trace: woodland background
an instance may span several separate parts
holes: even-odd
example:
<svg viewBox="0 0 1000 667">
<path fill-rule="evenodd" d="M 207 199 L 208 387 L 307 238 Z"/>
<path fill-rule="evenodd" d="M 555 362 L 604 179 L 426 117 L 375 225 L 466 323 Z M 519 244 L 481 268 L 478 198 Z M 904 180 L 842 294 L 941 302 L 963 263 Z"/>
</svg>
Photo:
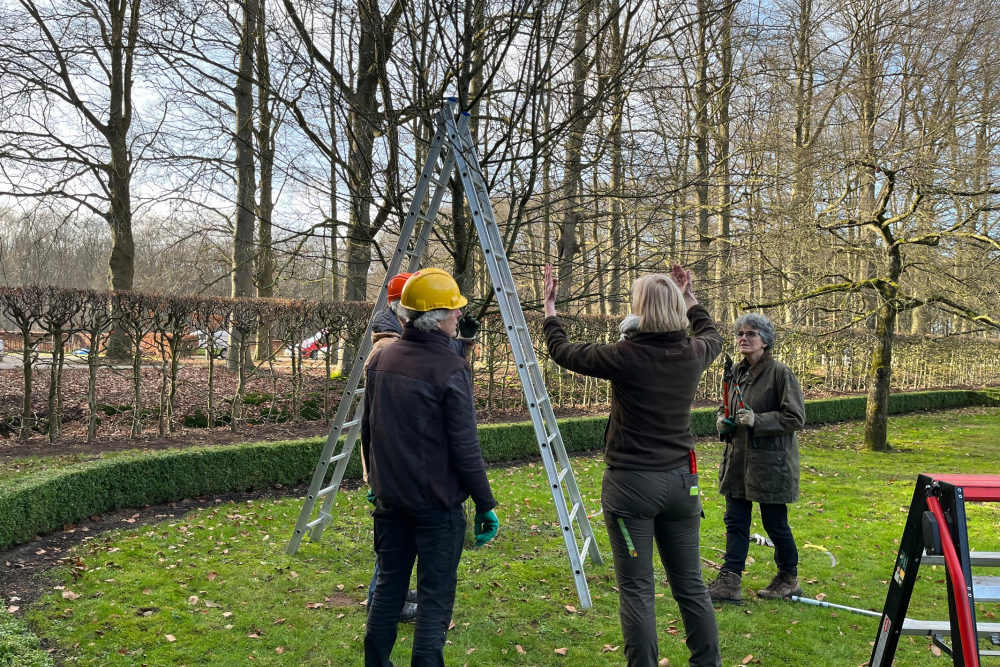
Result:
<svg viewBox="0 0 1000 667">
<path fill-rule="evenodd" d="M 168 294 L 364 302 L 373 300 L 384 276 L 384 248 L 392 247 L 443 98 L 454 95 L 472 115 L 472 128 L 526 308 L 539 308 L 543 264 L 559 267 L 561 312 L 616 318 L 628 311 L 628 288 L 635 276 L 680 262 L 692 269 L 699 297 L 720 322 L 730 322 L 745 308 L 763 309 L 792 334 L 814 337 L 852 331 L 852 358 L 866 357 L 850 383 L 870 397 L 866 445 L 884 448 L 887 396 L 893 385 L 893 345 L 905 336 L 955 337 L 961 350 L 996 341 L 1000 322 L 997 159 L 1000 104 L 1000 15 L 994 0 L 751 0 L 675 2 L 644 0 L 355 0 L 104 0 L 0 0 L 0 223 L 0 283 Z M 455 182 L 425 263 L 452 270 L 482 316 L 491 313 L 490 291 L 459 183 Z M 110 356 L 127 357 L 130 343 L 120 327 Z M 944 363 L 933 345 L 922 349 L 930 364 Z M 971 366 L 993 367 L 996 355 L 986 354 Z"/>
</svg>

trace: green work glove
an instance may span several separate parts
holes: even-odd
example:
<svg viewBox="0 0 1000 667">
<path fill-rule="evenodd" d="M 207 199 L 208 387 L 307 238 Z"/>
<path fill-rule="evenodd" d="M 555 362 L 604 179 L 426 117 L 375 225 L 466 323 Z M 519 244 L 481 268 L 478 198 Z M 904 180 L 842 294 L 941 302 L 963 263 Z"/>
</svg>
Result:
<svg viewBox="0 0 1000 667">
<path fill-rule="evenodd" d="M 458 320 L 458 337 L 460 340 L 471 341 L 475 338 L 481 326 L 479 321 L 470 314 L 466 314 Z"/>
<path fill-rule="evenodd" d="M 494 538 L 498 532 L 499 524 L 498 516 L 491 510 L 486 512 L 476 512 L 474 519 L 474 530 L 476 537 L 476 546 L 482 546 Z"/>
<path fill-rule="evenodd" d="M 374 507 L 377 503 L 377 498 L 373 490 L 369 489 L 367 493 L 366 497 L 369 503 L 371 503 Z"/>
<path fill-rule="evenodd" d="M 733 432 L 736 428 L 736 424 L 732 420 L 720 415 L 717 419 L 717 430 L 722 436 Z"/>
</svg>

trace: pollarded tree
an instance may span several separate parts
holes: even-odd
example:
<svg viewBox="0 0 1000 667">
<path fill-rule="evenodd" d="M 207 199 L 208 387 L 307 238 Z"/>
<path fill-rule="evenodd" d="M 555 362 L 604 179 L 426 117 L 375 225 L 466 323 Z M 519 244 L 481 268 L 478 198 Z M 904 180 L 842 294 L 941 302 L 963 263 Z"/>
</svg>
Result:
<svg viewBox="0 0 1000 667">
<path fill-rule="evenodd" d="M 875 344 L 872 350 L 863 446 L 874 451 L 887 451 L 887 424 L 892 375 L 892 356 L 899 315 L 918 307 L 931 307 L 988 328 L 1000 330 L 1000 320 L 981 313 L 984 302 L 978 299 L 965 278 L 945 269 L 959 244 L 973 244 L 980 249 L 983 265 L 1000 260 L 1000 237 L 993 228 L 985 228 L 979 223 L 984 213 L 1000 210 L 1000 189 L 986 188 L 974 192 L 922 182 L 903 170 L 896 170 L 862 159 L 854 165 L 858 174 L 878 174 L 874 203 L 860 207 L 858 215 L 843 215 L 842 204 L 851 198 L 855 186 L 868 187 L 864 178 L 851 178 L 843 196 L 819 216 L 819 228 L 841 240 L 854 230 L 862 229 L 876 235 L 875 243 L 863 245 L 872 267 L 866 277 L 845 280 L 843 275 L 828 274 L 824 284 L 781 301 L 753 305 L 762 309 L 806 301 L 821 301 L 820 307 L 854 314 L 853 326 L 874 317 Z M 946 212 L 956 216 L 945 220 Z"/>
</svg>

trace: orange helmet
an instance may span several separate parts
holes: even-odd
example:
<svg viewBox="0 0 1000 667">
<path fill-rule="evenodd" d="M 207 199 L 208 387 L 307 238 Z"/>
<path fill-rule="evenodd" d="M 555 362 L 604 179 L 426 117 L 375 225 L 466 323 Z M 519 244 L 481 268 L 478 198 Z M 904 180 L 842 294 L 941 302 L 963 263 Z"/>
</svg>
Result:
<svg viewBox="0 0 1000 667">
<path fill-rule="evenodd" d="M 390 302 L 400 299 L 404 284 L 413 274 L 404 272 L 397 275 L 390 279 L 387 286 L 387 301 Z"/>
</svg>

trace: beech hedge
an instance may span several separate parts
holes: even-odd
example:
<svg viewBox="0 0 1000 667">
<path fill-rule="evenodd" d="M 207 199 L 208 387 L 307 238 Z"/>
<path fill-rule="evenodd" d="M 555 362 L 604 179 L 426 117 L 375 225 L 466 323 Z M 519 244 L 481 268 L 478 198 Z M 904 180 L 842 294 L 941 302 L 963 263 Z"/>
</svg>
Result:
<svg viewBox="0 0 1000 667">
<path fill-rule="evenodd" d="M 123 508 L 153 505 L 206 495 L 252 490 L 276 485 L 295 486 L 309 481 L 324 444 L 322 439 L 170 450 L 123 456 L 32 474 L 0 484 L 0 551 L 24 542 L 37 534 L 52 531 L 92 516 Z M 538 445 L 530 422 L 481 425 L 479 431 L 484 458 L 490 465 L 538 456 Z M 891 414 L 977 405 L 1000 406 L 1000 390 L 971 391 L 957 390 L 895 394 L 890 399 Z M 561 419 L 560 427 L 568 453 L 588 451 L 600 448 L 607 420 L 603 417 Z M 813 424 L 862 419 L 865 413 L 865 398 L 849 397 L 806 401 L 807 422 Z M 692 431 L 699 437 L 715 435 L 715 408 L 700 408 L 692 411 Z M 344 477 L 356 479 L 361 477 L 360 452 L 356 447 Z"/>
</svg>

